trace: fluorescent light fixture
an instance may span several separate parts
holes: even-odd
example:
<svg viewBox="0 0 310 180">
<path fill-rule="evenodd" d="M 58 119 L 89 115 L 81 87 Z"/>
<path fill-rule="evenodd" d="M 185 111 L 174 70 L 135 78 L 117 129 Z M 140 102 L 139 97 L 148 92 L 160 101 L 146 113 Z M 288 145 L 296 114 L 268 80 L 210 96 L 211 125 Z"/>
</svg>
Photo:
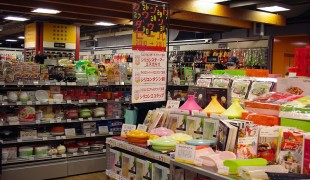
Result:
<svg viewBox="0 0 310 180">
<path fill-rule="evenodd" d="M 3 18 L 7 20 L 18 21 L 26 21 L 30 19 L 28 19 L 23 17 L 11 16 L 6 16 L 8 17 Z"/>
<path fill-rule="evenodd" d="M 218 3 L 228 1 L 230 0 L 205 0 L 205 2 L 210 3 Z"/>
<path fill-rule="evenodd" d="M 38 13 L 51 14 L 57 14 L 61 12 L 61 11 L 56 10 L 52 9 L 41 8 L 37 8 L 38 9 L 34 9 L 32 12 Z"/>
<path fill-rule="evenodd" d="M 117 25 L 112 23 L 106 22 L 98 22 L 96 23 L 95 24 L 95 25 L 106 26 L 110 26 Z"/>
<path fill-rule="evenodd" d="M 4 41 L 11 42 L 17 42 L 17 40 L 13 39 L 7 39 Z"/>
<path fill-rule="evenodd" d="M 26 37 L 23 36 L 19 36 L 18 39 L 24 39 Z"/>
<path fill-rule="evenodd" d="M 290 10 L 290 7 L 284 4 L 278 3 L 268 3 L 264 4 L 261 4 L 257 5 L 257 9 L 264 11 L 271 12 L 275 12 L 286 11 Z"/>
</svg>

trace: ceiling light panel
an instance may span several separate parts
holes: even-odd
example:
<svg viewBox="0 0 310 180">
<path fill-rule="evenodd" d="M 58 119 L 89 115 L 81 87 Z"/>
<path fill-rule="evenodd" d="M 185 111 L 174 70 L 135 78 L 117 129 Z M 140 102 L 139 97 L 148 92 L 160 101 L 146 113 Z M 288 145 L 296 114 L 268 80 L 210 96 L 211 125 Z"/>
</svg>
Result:
<svg viewBox="0 0 310 180">
<path fill-rule="evenodd" d="M 7 39 L 4 41 L 11 42 L 17 42 L 17 40 L 13 39 Z"/>
<path fill-rule="evenodd" d="M 3 19 L 7 20 L 18 21 L 26 21 L 30 19 L 28 19 L 23 17 L 13 16 L 8 16 Z"/>
<path fill-rule="evenodd" d="M 59 11 L 54 9 L 40 8 L 36 8 L 38 9 L 34 9 L 32 12 L 38 13 L 49 14 L 57 14 L 61 12 L 62 11 Z"/>
<path fill-rule="evenodd" d="M 284 4 L 278 3 L 265 3 L 267 4 L 263 4 L 257 5 L 257 9 L 264 11 L 271 12 L 277 12 L 286 11 L 290 10 L 290 7 Z"/>
<path fill-rule="evenodd" d="M 95 24 L 95 25 L 106 26 L 112 26 L 117 25 L 112 23 L 106 22 L 98 22 L 96 23 Z"/>
</svg>

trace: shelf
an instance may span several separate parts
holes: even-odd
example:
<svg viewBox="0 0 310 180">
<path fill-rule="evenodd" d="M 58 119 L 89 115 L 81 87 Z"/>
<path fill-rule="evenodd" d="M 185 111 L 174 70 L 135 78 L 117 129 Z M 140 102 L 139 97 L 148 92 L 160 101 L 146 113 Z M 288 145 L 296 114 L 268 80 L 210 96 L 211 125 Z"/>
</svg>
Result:
<svg viewBox="0 0 310 180">
<path fill-rule="evenodd" d="M 130 152 L 156 160 L 164 163 L 169 164 L 171 159 L 168 155 L 159 153 L 156 152 L 145 148 L 139 147 L 135 145 L 130 144 L 124 141 L 119 140 L 114 138 L 107 138 L 106 140 L 106 144 L 108 144 L 112 147 L 118 147 L 118 148 L 126 150 Z"/>
<path fill-rule="evenodd" d="M 108 117 L 94 118 L 90 117 L 92 118 L 88 118 L 70 119 L 53 119 L 48 121 L 38 120 L 31 122 L 22 122 L 16 121 L 18 122 L 4 123 L 0 123 L 0 127 L 3 126 L 5 127 L 10 126 L 20 126 L 37 125 L 51 124 L 64 123 L 73 123 L 90 122 L 102 121 L 117 120 L 121 120 L 125 118 L 121 117 Z"/>
<path fill-rule="evenodd" d="M 69 100 L 65 101 L 53 101 L 43 102 L 45 103 L 38 101 L 34 101 L 20 102 L 22 101 L 12 103 L 8 102 L 0 102 L 0 106 L 19 106 L 36 105 L 84 105 L 95 104 L 112 103 L 122 103 L 129 102 L 129 99 L 126 98 L 125 100 L 121 99 L 110 100 L 104 99 L 102 101 L 98 101 L 95 99 L 89 99 L 85 101 L 86 100 L 73 101 Z"/>
<path fill-rule="evenodd" d="M 76 157 L 88 156 L 91 155 L 104 154 L 106 153 L 106 149 L 104 149 L 100 151 L 96 151 L 82 152 L 84 153 L 80 152 L 74 154 L 72 153 L 68 153 L 61 155 L 55 155 L 39 156 L 35 156 L 35 155 L 31 157 L 27 158 L 18 158 L 13 160 L 9 160 L 5 163 L 2 164 L 5 165 L 20 163 L 30 162 L 41 161 L 55 159 L 67 158 Z"/>
<path fill-rule="evenodd" d="M 127 180 L 129 179 L 122 176 L 117 174 L 111 170 L 108 170 L 107 168 L 106 173 L 107 176 L 116 180 Z"/>
<path fill-rule="evenodd" d="M 61 86 L 67 86 L 72 87 L 77 86 L 75 87 L 86 86 L 98 87 L 113 86 L 131 86 L 131 84 L 129 83 L 120 82 L 110 83 L 86 83 L 68 82 L 58 82 L 51 80 L 53 81 L 32 81 L 22 82 L 24 81 L 9 83 L 2 81 L 0 81 L 0 86 L 16 86 L 20 87 L 27 86 L 48 86 L 52 85 Z"/>
<path fill-rule="evenodd" d="M 59 136 L 41 137 L 36 138 L 38 139 L 26 140 L 18 139 L 14 140 L 6 141 L 1 140 L 2 144 L 6 145 L 13 144 L 21 143 L 38 142 L 55 141 L 70 140 L 86 138 L 104 137 L 110 137 L 114 135 L 119 135 L 119 133 L 115 133 L 111 132 L 108 134 L 104 134 L 102 135 L 93 133 L 85 135 L 79 135 L 67 137 L 68 136 Z"/>
<path fill-rule="evenodd" d="M 218 180 L 233 180 L 237 178 L 221 175 L 217 173 L 209 171 L 199 167 L 188 164 L 178 162 L 174 160 L 171 160 L 170 163 L 170 167 L 173 166 L 171 167 L 177 166 L 175 167 L 180 167 L 191 172 L 194 172 L 207 177 Z M 173 176 L 173 173 L 171 173 L 171 176 Z M 169 179 L 173 179 L 172 177 Z M 172 169 L 174 169 L 173 167 Z"/>
</svg>

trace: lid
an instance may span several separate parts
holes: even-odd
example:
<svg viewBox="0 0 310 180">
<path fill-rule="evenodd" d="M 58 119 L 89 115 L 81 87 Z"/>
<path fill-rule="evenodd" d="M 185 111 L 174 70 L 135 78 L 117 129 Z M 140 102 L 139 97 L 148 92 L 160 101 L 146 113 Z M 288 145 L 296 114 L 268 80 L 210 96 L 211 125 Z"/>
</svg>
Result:
<svg viewBox="0 0 310 180">
<path fill-rule="evenodd" d="M 185 142 L 189 140 L 193 139 L 192 136 L 182 133 L 177 133 L 170 136 L 170 137 L 177 141 L 181 142 Z"/>
<path fill-rule="evenodd" d="M 127 137 L 132 138 L 130 137 L 135 138 L 147 138 L 149 137 L 149 133 L 146 132 L 142 130 L 132 130 L 126 133 L 126 135 Z"/>
<path fill-rule="evenodd" d="M 186 144 L 191 145 L 197 146 L 201 146 L 205 145 L 214 146 L 216 142 L 215 140 L 211 140 L 197 139 L 192 139 L 194 140 L 190 140 L 186 141 Z"/>
<path fill-rule="evenodd" d="M 158 128 L 152 129 L 150 133 L 151 134 L 161 136 L 169 136 L 175 133 L 171 130 L 164 127 L 160 127 Z"/>
<path fill-rule="evenodd" d="M 189 111 L 194 110 L 199 110 L 199 111 L 203 109 L 196 103 L 196 102 L 194 98 L 194 95 L 188 95 L 188 99 L 187 100 L 179 109 L 184 110 L 191 110 Z"/>
<path fill-rule="evenodd" d="M 21 147 L 20 146 L 19 151 L 32 151 L 33 149 L 33 147 L 27 146 L 22 146 L 24 147 Z"/>
<path fill-rule="evenodd" d="M 172 138 L 168 136 L 164 136 L 159 138 L 158 138 L 151 141 L 150 140 L 151 145 L 156 146 L 175 146 L 177 143 L 177 141 Z"/>
<path fill-rule="evenodd" d="M 208 105 L 202 112 L 204 112 L 208 114 L 209 113 L 216 113 L 220 114 L 224 112 L 226 109 L 218 102 L 217 97 L 218 96 L 212 96 L 211 99 L 212 99 L 210 103 Z"/>
</svg>

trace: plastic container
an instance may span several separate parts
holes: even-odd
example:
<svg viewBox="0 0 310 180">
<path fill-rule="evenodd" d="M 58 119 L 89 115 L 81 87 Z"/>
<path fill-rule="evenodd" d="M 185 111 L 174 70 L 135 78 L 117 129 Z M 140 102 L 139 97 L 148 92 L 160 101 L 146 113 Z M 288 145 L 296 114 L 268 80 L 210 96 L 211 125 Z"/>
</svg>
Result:
<svg viewBox="0 0 310 180">
<path fill-rule="evenodd" d="M 47 156 L 48 154 L 48 146 L 38 146 L 40 147 L 35 147 L 35 155 L 40 156 Z"/>
<path fill-rule="evenodd" d="M 33 154 L 33 147 L 27 146 L 22 146 L 24 147 L 20 147 L 19 150 L 19 157 L 24 158 L 28 158 L 32 156 Z"/>
<path fill-rule="evenodd" d="M 271 165 L 267 166 L 245 166 L 239 167 L 238 172 L 238 173 L 244 180 L 261 179 L 269 179 L 267 173 L 265 172 L 282 173 L 288 173 L 288 170 L 283 167 L 284 166 L 278 165 Z"/>
<path fill-rule="evenodd" d="M 262 158 L 256 158 L 254 159 L 243 159 L 229 160 L 225 160 L 223 164 L 228 167 L 229 167 L 229 173 L 232 174 L 237 174 L 238 172 L 238 168 L 241 166 L 266 166 L 267 164 L 267 160 Z"/>
</svg>

